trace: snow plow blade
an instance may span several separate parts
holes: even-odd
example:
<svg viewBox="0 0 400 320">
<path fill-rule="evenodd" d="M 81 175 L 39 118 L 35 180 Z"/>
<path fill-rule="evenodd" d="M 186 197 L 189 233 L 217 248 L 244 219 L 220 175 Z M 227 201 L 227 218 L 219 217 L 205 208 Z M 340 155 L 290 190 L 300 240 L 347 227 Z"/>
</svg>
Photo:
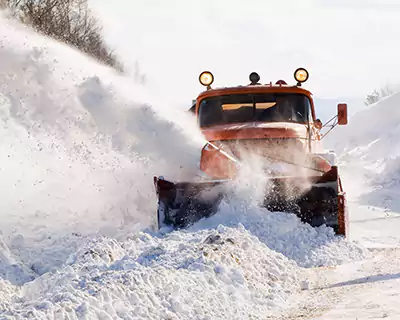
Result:
<svg viewBox="0 0 400 320">
<path fill-rule="evenodd" d="M 322 175 L 304 178 L 300 177 L 279 177 L 270 179 L 269 186 L 265 193 L 264 201 L 261 205 L 271 211 L 294 213 L 300 218 L 302 222 L 307 223 L 314 227 L 325 225 L 334 229 L 335 233 L 346 236 L 348 229 L 348 221 L 345 194 L 342 189 L 336 166 L 332 166 L 331 170 Z M 153 177 L 158 199 L 158 206 L 157 215 L 159 229 L 163 226 L 171 226 L 175 229 L 188 227 L 203 218 L 210 217 L 216 213 L 221 202 L 226 196 L 227 186 L 230 180 L 207 181 L 197 182 L 182 182 L 174 183 L 162 178 Z"/>
</svg>

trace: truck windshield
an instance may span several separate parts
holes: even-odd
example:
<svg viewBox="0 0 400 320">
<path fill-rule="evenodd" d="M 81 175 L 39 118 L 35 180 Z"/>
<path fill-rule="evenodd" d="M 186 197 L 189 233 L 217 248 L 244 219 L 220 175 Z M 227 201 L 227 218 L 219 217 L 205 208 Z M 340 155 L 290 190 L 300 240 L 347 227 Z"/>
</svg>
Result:
<svg viewBox="0 0 400 320">
<path fill-rule="evenodd" d="M 201 127 L 214 125 L 235 123 L 248 122 L 287 122 L 306 123 L 310 112 L 310 102 L 307 96 L 302 94 L 284 93 L 267 93 L 265 94 L 235 94 L 206 98 L 201 101 L 199 108 L 199 123 Z"/>
</svg>

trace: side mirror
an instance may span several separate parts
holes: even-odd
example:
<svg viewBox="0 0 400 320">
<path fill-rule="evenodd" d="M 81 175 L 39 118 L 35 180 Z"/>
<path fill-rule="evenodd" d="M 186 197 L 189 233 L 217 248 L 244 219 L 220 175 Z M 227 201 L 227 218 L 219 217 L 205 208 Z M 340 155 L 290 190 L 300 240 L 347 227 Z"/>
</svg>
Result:
<svg viewBox="0 0 400 320">
<path fill-rule="evenodd" d="M 320 130 L 323 126 L 323 124 L 321 120 L 320 119 L 316 119 L 314 123 L 316 128 Z"/>
<path fill-rule="evenodd" d="M 347 114 L 347 104 L 338 104 L 338 115 L 337 113 L 338 119 L 338 125 L 347 125 L 348 121 Z"/>
</svg>

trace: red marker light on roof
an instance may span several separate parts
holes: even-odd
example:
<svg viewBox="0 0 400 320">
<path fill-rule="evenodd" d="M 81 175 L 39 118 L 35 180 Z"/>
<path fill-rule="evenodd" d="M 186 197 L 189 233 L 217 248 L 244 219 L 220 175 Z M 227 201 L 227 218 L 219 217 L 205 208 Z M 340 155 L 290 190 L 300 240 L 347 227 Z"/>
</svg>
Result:
<svg viewBox="0 0 400 320">
<path fill-rule="evenodd" d="M 276 85 L 287 85 L 287 83 L 283 80 L 278 80 L 276 83 Z"/>
</svg>

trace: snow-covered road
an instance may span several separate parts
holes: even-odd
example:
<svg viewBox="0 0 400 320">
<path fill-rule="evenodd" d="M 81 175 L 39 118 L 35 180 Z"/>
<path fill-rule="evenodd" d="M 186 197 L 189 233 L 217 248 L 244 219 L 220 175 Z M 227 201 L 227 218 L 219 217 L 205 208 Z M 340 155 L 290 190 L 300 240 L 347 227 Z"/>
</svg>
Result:
<svg viewBox="0 0 400 320">
<path fill-rule="evenodd" d="M 284 312 L 271 315 L 268 319 L 307 319 L 324 320 L 343 319 L 347 320 L 362 319 L 398 319 L 400 314 L 400 308 L 397 301 L 400 295 L 399 287 L 400 283 L 400 249 L 389 249 L 376 249 L 372 250 L 373 257 L 357 263 L 346 264 L 330 269 L 309 270 L 307 289 L 288 300 L 290 307 Z"/>
</svg>

